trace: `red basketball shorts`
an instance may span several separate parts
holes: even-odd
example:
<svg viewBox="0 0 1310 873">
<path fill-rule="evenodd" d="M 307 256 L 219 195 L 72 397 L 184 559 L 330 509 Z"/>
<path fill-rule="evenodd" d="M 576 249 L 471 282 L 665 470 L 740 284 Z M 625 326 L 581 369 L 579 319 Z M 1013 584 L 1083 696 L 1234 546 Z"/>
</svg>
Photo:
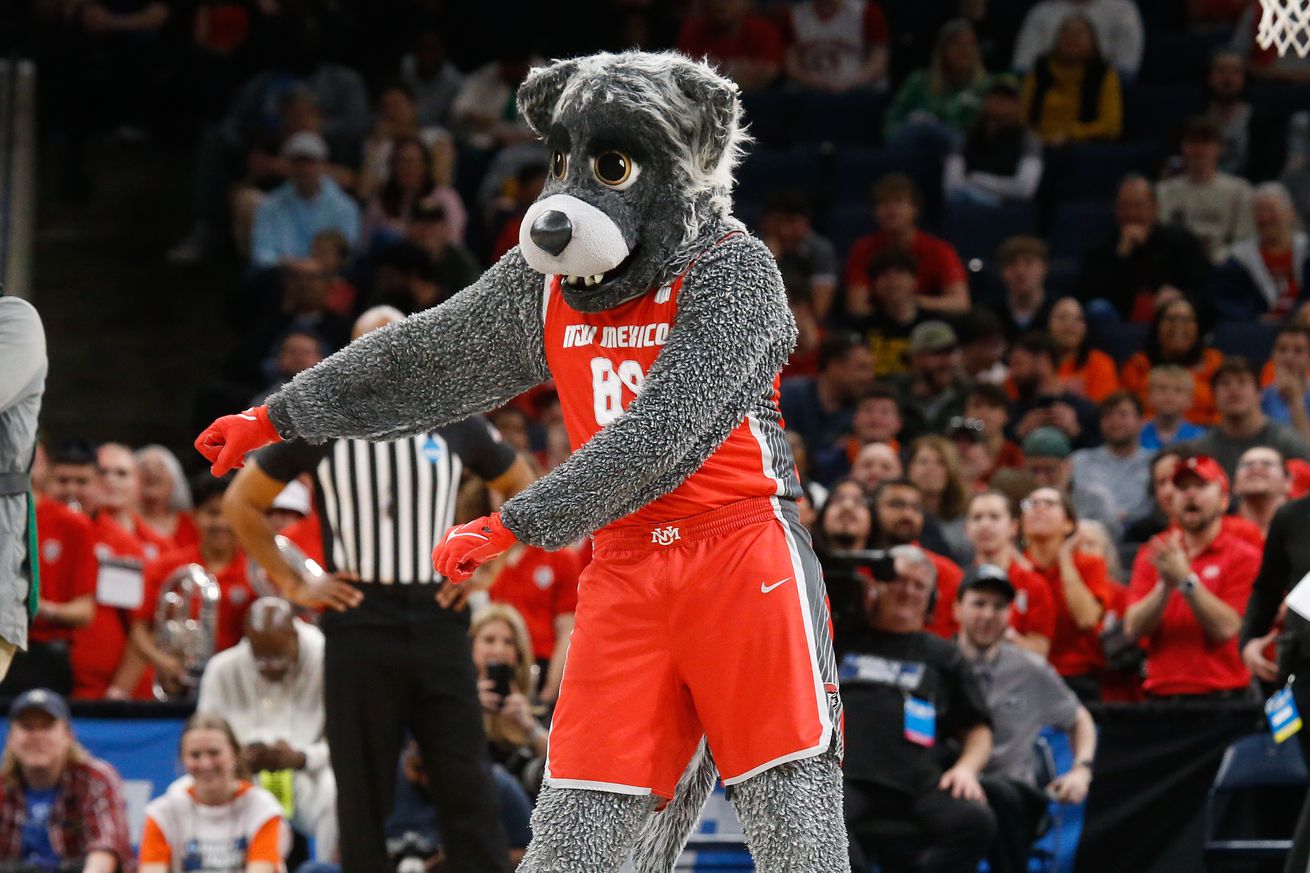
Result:
<svg viewBox="0 0 1310 873">
<path fill-rule="evenodd" d="M 580 577 L 575 625 L 549 739 L 546 779 L 549 785 L 669 797 L 704 734 L 726 785 L 732 785 L 778 764 L 821 754 L 840 738 L 840 707 L 828 609 L 820 568 L 792 502 L 759 497 L 658 527 L 614 525 L 596 534 L 593 560 Z"/>
</svg>

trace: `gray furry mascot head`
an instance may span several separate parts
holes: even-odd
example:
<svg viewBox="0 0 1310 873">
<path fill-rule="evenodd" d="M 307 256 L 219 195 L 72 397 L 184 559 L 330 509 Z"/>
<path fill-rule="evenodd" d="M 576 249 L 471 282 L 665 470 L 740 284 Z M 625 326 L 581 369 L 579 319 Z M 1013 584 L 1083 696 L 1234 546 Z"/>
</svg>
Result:
<svg viewBox="0 0 1310 873">
<path fill-rule="evenodd" d="M 675 53 L 627 52 L 560 61 L 533 71 L 518 91 L 519 110 L 551 150 L 548 178 L 541 198 L 528 210 L 520 230 L 520 248 L 528 264 L 543 274 L 565 276 L 564 295 L 569 304 L 580 311 L 599 312 L 656 287 L 680 270 L 706 244 L 706 234 L 721 228 L 730 215 L 732 175 L 746 141 L 737 86 L 705 65 Z"/>
</svg>

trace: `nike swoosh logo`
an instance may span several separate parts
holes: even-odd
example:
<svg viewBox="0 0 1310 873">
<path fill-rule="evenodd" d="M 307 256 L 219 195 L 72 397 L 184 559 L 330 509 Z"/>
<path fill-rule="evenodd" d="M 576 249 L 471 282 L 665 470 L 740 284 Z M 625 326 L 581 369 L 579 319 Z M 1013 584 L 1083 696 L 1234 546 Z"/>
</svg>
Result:
<svg viewBox="0 0 1310 873">
<path fill-rule="evenodd" d="M 244 420 L 252 421 L 256 421 L 258 420 L 255 416 L 249 415 L 243 413 L 239 413 L 238 417 Z"/>
<path fill-rule="evenodd" d="M 770 585 L 770 584 L 761 583 L 761 592 L 766 594 L 791 580 L 792 577 L 787 577 Z"/>
<path fill-rule="evenodd" d="M 490 541 L 487 537 L 481 534 L 473 532 L 463 532 L 459 533 L 453 533 L 447 538 L 450 539 L 463 536 L 470 536 L 477 537 L 486 541 Z"/>
</svg>

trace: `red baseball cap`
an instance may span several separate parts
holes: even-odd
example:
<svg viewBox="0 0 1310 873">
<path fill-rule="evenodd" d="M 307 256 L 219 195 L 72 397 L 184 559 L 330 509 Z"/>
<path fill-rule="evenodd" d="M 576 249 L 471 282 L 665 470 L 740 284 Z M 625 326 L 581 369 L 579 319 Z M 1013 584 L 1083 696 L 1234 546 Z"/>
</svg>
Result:
<svg viewBox="0 0 1310 873">
<path fill-rule="evenodd" d="M 1202 455 L 1183 459 L 1177 466 L 1171 478 L 1175 485 L 1179 485 L 1180 478 L 1189 474 L 1198 477 L 1207 483 L 1218 483 L 1225 494 L 1229 492 L 1229 480 L 1223 468 L 1213 457 Z"/>
</svg>

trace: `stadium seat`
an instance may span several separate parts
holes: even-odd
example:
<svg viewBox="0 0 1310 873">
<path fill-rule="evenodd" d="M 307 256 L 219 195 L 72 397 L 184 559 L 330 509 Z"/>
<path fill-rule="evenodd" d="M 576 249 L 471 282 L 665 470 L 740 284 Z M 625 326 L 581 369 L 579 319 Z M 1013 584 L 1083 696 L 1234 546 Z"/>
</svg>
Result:
<svg viewBox="0 0 1310 873">
<path fill-rule="evenodd" d="M 1199 33 L 1182 33 L 1157 30 L 1147 30 L 1142 65 L 1136 82 L 1155 84 L 1193 84 L 1204 81 L 1210 58 L 1214 50 L 1231 39 L 1231 32 L 1219 31 Z"/>
<path fill-rule="evenodd" d="M 1108 236 L 1115 228 L 1112 203 L 1095 201 L 1058 202 L 1053 209 L 1047 240 L 1051 247 L 1052 260 L 1067 260 L 1075 264 L 1080 261 L 1086 250 Z"/>
<path fill-rule="evenodd" d="M 1300 84 L 1266 82 L 1256 84 L 1251 87 L 1249 93 L 1250 102 L 1256 107 L 1274 114 L 1285 115 L 1293 112 L 1310 109 L 1310 89 Z"/>
<path fill-rule="evenodd" d="M 788 117 L 788 94 L 778 90 L 753 91 L 742 96 L 743 115 L 748 127 L 748 131 L 757 141 L 756 149 L 763 147 L 779 147 L 789 145 L 794 139 Z"/>
<path fill-rule="evenodd" d="M 1262 731 L 1237 741 L 1226 750 L 1208 797 L 1205 814 L 1204 848 L 1208 867 L 1219 860 L 1281 859 L 1291 846 L 1291 834 L 1309 781 L 1299 742 L 1295 738 L 1278 745 L 1267 731 Z M 1258 813 L 1235 817 L 1230 814 L 1242 801 L 1258 800 Z"/>
<path fill-rule="evenodd" d="M 1149 332 L 1149 325 L 1128 323 L 1103 321 L 1088 317 L 1088 325 L 1093 345 L 1113 358 L 1117 364 L 1121 365 L 1131 356 L 1142 349 Z"/>
<path fill-rule="evenodd" d="M 757 146 L 751 150 L 737 171 L 736 199 L 745 203 L 761 204 L 771 190 L 782 187 L 793 187 L 812 192 L 819 187 L 822 170 L 823 156 L 817 146 L 809 145 L 778 149 Z"/>
<path fill-rule="evenodd" d="M 1142 84 L 1125 88 L 1125 140 L 1152 140 L 1170 149 L 1175 145 L 1184 120 L 1188 117 L 1201 112 L 1204 106 L 1204 95 L 1196 84 Z"/>
<path fill-rule="evenodd" d="M 1016 234 L 1033 234 L 1036 229 L 1036 211 L 1031 203 L 1014 203 L 994 207 L 959 204 L 945 205 L 941 229 L 942 236 L 954 245 L 965 264 L 972 260 L 979 259 L 985 262 L 994 259 L 997 249 L 1004 240 Z"/>
<path fill-rule="evenodd" d="M 1227 356 L 1234 355 L 1243 357 L 1258 371 L 1264 364 L 1271 352 L 1277 328 L 1275 325 L 1258 322 L 1237 322 L 1225 321 L 1216 325 L 1212 345 Z"/>
<path fill-rule="evenodd" d="M 923 191 L 931 191 L 939 182 L 933 171 L 919 155 L 906 151 L 850 146 L 838 149 L 834 157 L 832 173 L 829 183 L 831 202 L 835 205 L 854 203 L 868 204 L 872 184 L 886 174 L 896 172 L 906 173 L 912 176 Z"/>
<path fill-rule="evenodd" d="M 858 90 L 839 94 L 816 92 L 799 92 L 794 95 L 792 128 L 796 140 L 806 142 L 828 142 L 836 144 L 863 144 L 872 145 L 881 142 L 881 132 L 887 99 L 885 94 L 869 90 Z"/>
<path fill-rule="evenodd" d="M 1048 151 L 1046 166 L 1049 183 L 1048 191 L 1059 201 L 1072 200 L 1102 200 L 1113 196 L 1122 178 L 1128 173 L 1137 172 L 1153 178 L 1160 159 L 1160 147 L 1153 142 L 1139 143 L 1081 143 L 1056 152 Z"/>
<path fill-rule="evenodd" d="M 844 265 L 846 257 L 854 241 L 860 237 L 874 232 L 876 227 L 870 206 L 866 203 L 848 203 L 836 207 L 831 211 L 825 224 L 828 238 L 833 244 L 839 259 L 839 265 Z"/>
</svg>

